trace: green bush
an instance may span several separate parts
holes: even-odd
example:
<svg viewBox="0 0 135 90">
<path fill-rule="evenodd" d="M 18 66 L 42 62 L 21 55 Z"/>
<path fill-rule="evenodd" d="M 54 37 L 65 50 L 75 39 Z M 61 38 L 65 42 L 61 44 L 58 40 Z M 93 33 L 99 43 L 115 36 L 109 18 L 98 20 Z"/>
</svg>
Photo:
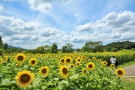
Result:
<svg viewBox="0 0 135 90">
<path fill-rule="evenodd" d="M 4 50 L 0 48 L 0 54 L 1 56 L 4 52 Z"/>
</svg>

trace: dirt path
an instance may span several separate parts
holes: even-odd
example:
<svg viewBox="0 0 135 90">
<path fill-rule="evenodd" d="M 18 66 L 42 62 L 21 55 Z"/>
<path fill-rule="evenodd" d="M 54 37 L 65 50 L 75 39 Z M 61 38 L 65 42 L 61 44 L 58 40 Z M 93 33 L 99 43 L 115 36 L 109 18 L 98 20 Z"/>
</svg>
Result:
<svg viewBox="0 0 135 90">
<path fill-rule="evenodd" d="M 131 65 L 124 68 L 124 69 L 126 72 L 126 76 L 130 76 L 128 77 L 133 76 L 135 76 L 135 64 L 133 65 Z"/>
</svg>

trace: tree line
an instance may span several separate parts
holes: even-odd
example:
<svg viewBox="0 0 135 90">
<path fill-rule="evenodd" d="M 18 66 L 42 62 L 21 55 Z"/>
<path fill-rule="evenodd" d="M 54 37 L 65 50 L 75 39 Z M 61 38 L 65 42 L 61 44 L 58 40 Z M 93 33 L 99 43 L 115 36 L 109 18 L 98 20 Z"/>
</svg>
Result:
<svg viewBox="0 0 135 90">
<path fill-rule="evenodd" d="M 52 53 L 57 54 L 58 52 L 67 53 L 71 53 L 75 51 L 76 52 L 95 52 L 93 53 L 98 52 L 102 52 L 106 51 L 110 52 L 114 52 L 124 49 L 134 49 L 135 51 L 135 42 L 126 41 L 120 42 L 113 42 L 109 44 L 105 45 L 103 45 L 102 41 L 98 41 L 94 42 L 90 41 L 85 43 L 85 45 L 81 48 L 73 49 L 73 45 L 69 43 L 65 43 L 67 44 L 61 47 L 63 48 L 59 49 L 58 48 L 58 47 L 56 43 L 52 43 L 54 44 L 51 46 L 48 45 L 40 46 L 35 49 L 25 49 L 14 47 L 13 48 L 9 47 L 7 43 L 4 44 L 0 35 L 0 55 L 2 55 L 2 53 L 22 53 L 20 52 L 26 53 L 30 53 L 37 54 L 37 53 L 41 54 Z"/>
</svg>

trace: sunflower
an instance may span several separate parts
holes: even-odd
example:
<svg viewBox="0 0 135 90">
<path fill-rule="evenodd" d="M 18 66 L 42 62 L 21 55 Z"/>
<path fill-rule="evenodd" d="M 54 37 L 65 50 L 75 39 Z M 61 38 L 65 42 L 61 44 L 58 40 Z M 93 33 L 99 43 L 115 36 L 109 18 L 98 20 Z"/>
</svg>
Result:
<svg viewBox="0 0 135 90">
<path fill-rule="evenodd" d="M 29 60 L 29 63 L 31 66 L 35 66 L 37 63 L 37 59 L 36 58 L 32 58 Z"/>
<path fill-rule="evenodd" d="M 60 66 L 60 74 L 65 80 L 67 78 L 69 74 L 68 73 L 69 70 L 68 69 L 66 66 Z"/>
<path fill-rule="evenodd" d="M 81 62 L 83 60 L 80 58 L 76 58 L 76 62 Z"/>
<path fill-rule="evenodd" d="M 2 64 L 2 59 L 0 59 L 0 64 Z"/>
<path fill-rule="evenodd" d="M 5 62 L 8 62 L 9 60 L 8 56 L 4 57 Z"/>
<path fill-rule="evenodd" d="M 92 70 L 95 68 L 95 64 L 92 62 L 90 62 L 86 64 L 87 69 Z"/>
<path fill-rule="evenodd" d="M 31 81 L 32 83 L 34 79 L 34 74 L 29 71 L 23 70 L 25 71 L 19 72 L 18 72 L 15 78 L 15 80 L 16 80 L 18 85 L 22 88 L 24 88 L 30 85 Z"/>
<path fill-rule="evenodd" d="M 96 57 L 93 57 L 93 60 L 96 60 Z"/>
<path fill-rule="evenodd" d="M 64 59 L 66 63 L 72 63 L 72 58 L 71 57 L 67 57 Z"/>
<path fill-rule="evenodd" d="M 125 70 L 121 68 L 117 68 L 119 69 L 116 69 L 116 75 L 120 77 L 125 75 Z"/>
<path fill-rule="evenodd" d="M 80 64 L 80 62 L 76 62 L 76 66 L 79 66 Z"/>
<path fill-rule="evenodd" d="M 71 53 L 70 57 L 73 58 L 74 57 Z"/>
<path fill-rule="evenodd" d="M 107 65 L 107 61 L 102 61 L 104 62 L 101 62 L 103 66 L 106 66 Z"/>
<path fill-rule="evenodd" d="M 60 62 L 58 62 L 58 66 L 59 66 L 63 63 Z"/>
<path fill-rule="evenodd" d="M 49 67 L 47 66 L 43 66 L 45 67 L 41 67 L 39 71 L 41 75 L 43 75 L 45 78 L 49 73 Z"/>
<path fill-rule="evenodd" d="M 24 54 L 17 54 L 16 57 L 16 61 L 19 63 L 23 63 L 25 61 L 26 57 Z"/>
<path fill-rule="evenodd" d="M 86 74 L 87 73 L 87 69 L 85 68 L 83 68 L 82 71 L 83 74 Z"/>
<path fill-rule="evenodd" d="M 101 62 L 101 59 L 98 59 L 98 62 Z"/>
<path fill-rule="evenodd" d="M 63 57 L 62 59 L 61 57 L 60 62 L 63 63 L 65 62 Z"/>
<path fill-rule="evenodd" d="M 71 69 L 72 68 L 76 66 L 74 64 L 70 64 Z"/>
<path fill-rule="evenodd" d="M 114 64 L 110 64 L 110 67 L 113 68 L 116 66 Z"/>
</svg>

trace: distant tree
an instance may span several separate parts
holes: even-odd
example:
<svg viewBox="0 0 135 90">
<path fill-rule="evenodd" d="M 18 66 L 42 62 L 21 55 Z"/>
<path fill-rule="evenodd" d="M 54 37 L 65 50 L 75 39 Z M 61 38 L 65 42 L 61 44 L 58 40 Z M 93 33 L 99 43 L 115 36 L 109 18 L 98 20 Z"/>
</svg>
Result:
<svg viewBox="0 0 135 90">
<path fill-rule="evenodd" d="M 62 53 L 66 53 L 67 51 L 67 46 L 62 46 Z"/>
<path fill-rule="evenodd" d="M 86 42 L 85 46 L 82 48 L 84 52 L 85 51 L 90 52 L 91 51 L 95 53 L 96 52 L 103 52 L 104 47 L 103 49 L 102 41 L 94 42 L 89 41 L 91 42 Z"/>
<path fill-rule="evenodd" d="M 3 43 L 1 35 L 0 38 L 0 48 L 3 48 Z"/>
<path fill-rule="evenodd" d="M 72 49 L 73 45 L 69 43 L 66 44 L 67 48 L 67 52 L 69 53 L 72 53 L 73 51 L 73 47 Z"/>
<path fill-rule="evenodd" d="M 62 48 L 62 53 L 72 53 L 74 51 L 72 47 L 73 47 L 73 45 L 69 43 L 67 43 L 65 47 L 64 45 Z"/>
<path fill-rule="evenodd" d="M 51 48 L 51 53 L 55 53 L 56 55 L 58 52 L 58 48 L 56 43 L 54 43 Z"/>
<path fill-rule="evenodd" d="M 76 51 L 79 52 L 82 50 L 79 48 L 77 48 Z"/>
<path fill-rule="evenodd" d="M 8 49 L 8 44 L 6 44 L 8 43 L 4 44 L 4 50 Z"/>
<path fill-rule="evenodd" d="M 45 53 L 45 49 L 44 46 L 39 46 L 41 47 L 36 48 L 35 52 L 36 50 L 36 53 L 43 54 Z"/>
<path fill-rule="evenodd" d="M 47 45 L 44 46 L 45 50 L 45 53 L 50 53 L 51 51 L 51 46 Z"/>
</svg>

